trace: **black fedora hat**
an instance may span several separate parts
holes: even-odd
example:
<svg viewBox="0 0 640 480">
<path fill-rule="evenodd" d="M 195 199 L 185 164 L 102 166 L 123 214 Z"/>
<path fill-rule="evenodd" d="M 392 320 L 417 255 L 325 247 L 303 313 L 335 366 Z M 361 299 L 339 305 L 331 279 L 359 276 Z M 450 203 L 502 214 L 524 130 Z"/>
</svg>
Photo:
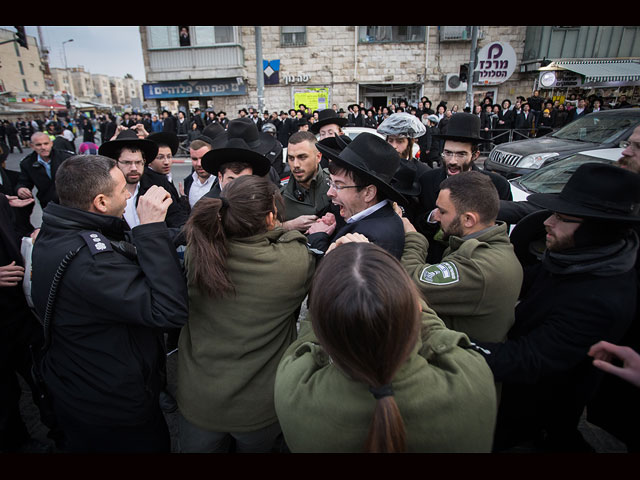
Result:
<svg viewBox="0 0 640 480">
<path fill-rule="evenodd" d="M 278 141 L 272 135 L 259 131 L 255 123 L 249 118 L 237 118 L 229 122 L 226 131 L 218 133 L 214 138 L 213 149 L 224 147 L 228 141 L 234 138 L 239 138 L 244 140 L 249 148 L 262 155 L 268 155 L 275 147 Z"/>
<path fill-rule="evenodd" d="M 329 160 L 336 160 L 341 150 L 343 149 L 352 141 L 350 137 L 346 135 L 341 135 L 341 140 L 339 144 L 335 136 L 326 137 L 316 143 L 316 148 L 322 155 L 321 164 L 322 168 L 327 168 Z"/>
<path fill-rule="evenodd" d="M 316 147 L 321 154 L 325 157 L 330 160 L 337 160 L 340 153 L 347 145 L 351 143 L 352 139 L 346 135 L 341 135 L 339 140 L 334 136 L 327 137 L 321 140 L 316 143 Z"/>
<path fill-rule="evenodd" d="M 418 181 L 417 176 L 417 166 L 415 162 L 411 160 L 401 159 L 400 165 L 394 175 L 391 184 L 398 192 L 406 196 L 418 196 L 421 192 L 421 185 Z"/>
<path fill-rule="evenodd" d="M 318 121 L 313 124 L 310 128 L 310 131 L 315 134 L 318 134 L 321 127 L 331 124 L 335 124 L 341 127 L 345 126 L 347 122 L 346 118 L 339 117 L 337 113 L 332 109 L 325 109 L 318 112 Z"/>
<path fill-rule="evenodd" d="M 578 217 L 603 221 L 636 223 L 640 221 L 640 175 L 617 166 L 603 163 L 587 163 L 580 166 L 569 179 L 559 194 L 545 194 L 539 193 L 530 195 L 527 199 L 530 203 L 554 212 Z"/>
<path fill-rule="evenodd" d="M 113 140 L 111 140 L 102 144 L 98 151 L 99 154 L 117 160 L 116 153 L 118 151 L 123 147 L 129 146 L 142 151 L 144 155 L 145 163 L 151 162 L 156 158 L 158 151 L 158 145 L 153 141 L 146 139 L 140 139 L 134 131 L 129 129 L 123 131 Z"/>
<path fill-rule="evenodd" d="M 446 133 L 435 134 L 433 135 L 445 140 L 449 139 L 451 140 L 463 142 L 477 143 L 483 141 L 480 135 L 481 122 L 479 117 L 470 113 L 463 112 L 459 112 L 454 115 L 452 115 L 448 122 Z"/>
<path fill-rule="evenodd" d="M 237 162 L 250 164 L 255 176 L 264 176 L 268 174 L 271 168 L 271 164 L 268 158 L 252 149 L 243 138 L 233 137 L 235 138 L 226 139 L 224 143 L 213 141 L 217 146 L 205 154 L 201 159 L 202 168 L 213 175 L 217 175 L 222 165 L 226 163 Z"/>
<path fill-rule="evenodd" d="M 217 122 L 208 125 L 203 129 L 202 134 L 207 137 L 211 140 L 213 140 L 220 134 L 221 134 L 226 130 Z M 210 143 L 212 142 L 207 142 Z"/>
<path fill-rule="evenodd" d="M 171 132 L 156 132 L 149 135 L 146 139 L 153 141 L 159 146 L 165 145 L 169 147 L 173 155 L 175 155 L 178 149 L 179 144 L 179 140 L 176 134 Z"/>
<path fill-rule="evenodd" d="M 349 143 L 345 142 L 342 136 L 333 137 L 342 150 L 333 160 L 339 166 L 344 166 L 348 169 L 353 170 L 364 176 L 383 193 L 384 197 L 402 204 L 407 204 L 407 199 L 391 185 L 393 177 L 400 165 L 400 157 L 396 151 L 388 142 L 377 135 L 369 133 L 361 133 Z"/>
</svg>

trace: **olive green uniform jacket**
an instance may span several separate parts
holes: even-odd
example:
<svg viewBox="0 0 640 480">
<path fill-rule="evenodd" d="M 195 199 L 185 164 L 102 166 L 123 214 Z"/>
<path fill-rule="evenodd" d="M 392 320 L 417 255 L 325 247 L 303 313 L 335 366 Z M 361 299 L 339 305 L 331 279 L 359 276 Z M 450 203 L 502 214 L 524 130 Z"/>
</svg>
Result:
<svg viewBox="0 0 640 480">
<path fill-rule="evenodd" d="M 327 195 L 329 188 L 327 181 L 329 177 L 327 171 L 319 168 L 317 174 L 311 181 L 309 190 L 299 188 L 295 179 L 292 173 L 287 184 L 282 187 L 281 190 L 285 206 L 285 220 L 290 220 L 298 217 L 302 215 L 315 215 L 321 217 L 328 212 L 331 205 L 331 200 Z M 302 196 L 299 199 L 295 192 L 297 189 Z"/>
<path fill-rule="evenodd" d="M 189 284 L 189 319 L 180 334 L 178 356 L 178 383 L 177 400 L 182 415 L 193 425 L 212 432 L 252 432 L 277 422 L 273 401 L 273 388 L 277 365 L 286 349 L 297 337 L 297 312 L 307 293 L 315 267 L 315 260 L 306 245 L 306 237 L 297 231 L 286 232 L 279 228 L 266 233 L 242 239 L 230 240 L 228 247 L 227 268 L 237 294 L 221 299 L 214 299 L 205 295 L 193 285 Z M 192 260 L 186 251 L 187 269 Z"/>
<path fill-rule="evenodd" d="M 407 450 L 411 452 L 490 452 L 496 419 L 497 403 L 492 373 L 481 355 L 470 347 L 470 342 L 465 334 L 447 329 L 433 311 L 423 303 L 421 335 L 405 364 L 400 367 L 392 382 L 394 396 L 405 425 Z M 298 340 L 287 350 L 278 368 L 275 389 L 275 405 L 286 442 L 291 452 L 363 452 L 376 401 L 365 384 L 352 380 L 333 363 L 319 344 L 305 320 Z"/>
<path fill-rule="evenodd" d="M 435 310 L 447 327 L 465 333 L 474 341 L 503 342 L 515 319 L 515 306 L 519 296 L 523 278 L 523 272 L 507 233 L 507 224 L 498 221 L 497 224 L 476 234 L 462 238 L 453 236 L 449 240 L 449 245 L 440 264 L 425 264 L 428 246 L 428 240 L 420 233 L 408 232 L 405 236 L 405 246 L 401 262 L 419 288 L 428 304 Z"/>
</svg>

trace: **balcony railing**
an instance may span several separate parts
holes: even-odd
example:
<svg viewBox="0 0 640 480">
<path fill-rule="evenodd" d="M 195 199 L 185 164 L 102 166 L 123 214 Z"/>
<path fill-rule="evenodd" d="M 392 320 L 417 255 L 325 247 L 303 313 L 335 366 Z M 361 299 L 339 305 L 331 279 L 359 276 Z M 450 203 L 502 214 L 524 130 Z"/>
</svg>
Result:
<svg viewBox="0 0 640 480">
<path fill-rule="evenodd" d="M 210 78 L 213 71 L 219 70 L 225 72 L 236 69 L 242 69 L 244 65 L 244 49 L 238 45 L 210 47 L 183 47 L 152 50 L 148 50 L 149 65 L 148 74 L 150 80 L 172 80 L 172 74 L 179 75 L 174 79 L 184 79 L 186 73 L 193 79 L 204 78 Z"/>
</svg>

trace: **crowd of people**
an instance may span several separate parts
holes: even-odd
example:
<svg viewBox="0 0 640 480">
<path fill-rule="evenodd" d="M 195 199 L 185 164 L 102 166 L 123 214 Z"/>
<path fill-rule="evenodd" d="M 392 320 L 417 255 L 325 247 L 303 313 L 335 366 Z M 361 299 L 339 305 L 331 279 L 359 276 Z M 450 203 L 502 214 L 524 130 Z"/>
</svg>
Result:
<svg viewBox="0 0 640 480">
<path fill-rule="evenodd" d="M 415 109 L 405 103 L 376 112 L 356 104 L 311 112 L 303 105 L 277 115 L 243 109 L 230 121 L 224 112 L 162 113 L 162 119 L 130 113 L 100 122 L 94 148 L 76 152 L 60 145 L 46 124 L 30 136 L 31 152 L 12 175 L 2 164 L 0 290 L 3 315 L 0 435 L 0 451 L 51 449 L 32 440 L 19 411 L 19 374 L 30 386 L 43 423 L 59 452 L 171 452 L 171 440 L 165 413 L 178 412 L 178 452 L 511 452 L 593 452 L 577 427 L 586 407 L 590 421 L 616 435 L 632 451 L 638 451 L 639 323 L 640 127 L 634 131 L 617 165 L 585 164 L 576 171 L 560 194 L 534 194 L 525 202 L 513 202 L 507 179 L 476 166 L 485 137 L 482 115 L 438 104 L 435 112 L 424 97 Z M 184 179 L 173 179 L 171 165 L 180 148 L 187 149 L 193 169 Z M 177 354 L 176 389 L 171 390 L 167 376 L 167 358 Z M 342 131 L 349 126 L 373 126 L 379 135 L 363 133 L 352 139 Z M 36 200 L 43 209 L 42 226 L 34 229 L 29 218 Z M 546 111 L 536 104 L 537 91 L 526 103 L 541 124 Z M 21 238 L 31 239 L 32 254 L 21 252 Z"/>
</svg>

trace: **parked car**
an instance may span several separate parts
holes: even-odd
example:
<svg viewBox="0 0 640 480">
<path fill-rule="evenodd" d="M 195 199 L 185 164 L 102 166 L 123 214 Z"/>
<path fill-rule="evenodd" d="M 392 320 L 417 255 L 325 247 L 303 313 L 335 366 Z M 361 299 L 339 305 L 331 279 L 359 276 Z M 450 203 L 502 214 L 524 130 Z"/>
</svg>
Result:
<svg viewBox="0 0 640 480">
<path fill-rule="evenodd" d="M 378 133 L 376 129 L 365 127 L 343 127 L 342 130 L 344 134 L 349 136 L 353 140 L 361 133 L 370 133 L 378 136 L 382 138 L 386 138 L 379 133 Z"/>
<path fill-rule="evenodd" d="M 598 149 L 618 147 L 621 141 L 627 140 L 634 130 L 640 123 L 640 108 L 628 108 L 591 113 L 574 121 L 552 133 L 540 138 L 516 141 L 497 145 L 490 153 L 483 166 L 486 170 L 498 173 L 509 179 L 517 177 L 540 169 L 579 152 Z"/>
<path fill-rule="evenodd" d="M 531 193 L 559 193 L 572 175 L 578 167 L 585 163 L 596 162 L 615 164 L 622 155 L 623 148 L 609 148 L 584 151 L 574 154 L 545 167 L 514 179 L 510 180 L 512 194 L 514 201 L 524 201 Z"/>
</svg>

